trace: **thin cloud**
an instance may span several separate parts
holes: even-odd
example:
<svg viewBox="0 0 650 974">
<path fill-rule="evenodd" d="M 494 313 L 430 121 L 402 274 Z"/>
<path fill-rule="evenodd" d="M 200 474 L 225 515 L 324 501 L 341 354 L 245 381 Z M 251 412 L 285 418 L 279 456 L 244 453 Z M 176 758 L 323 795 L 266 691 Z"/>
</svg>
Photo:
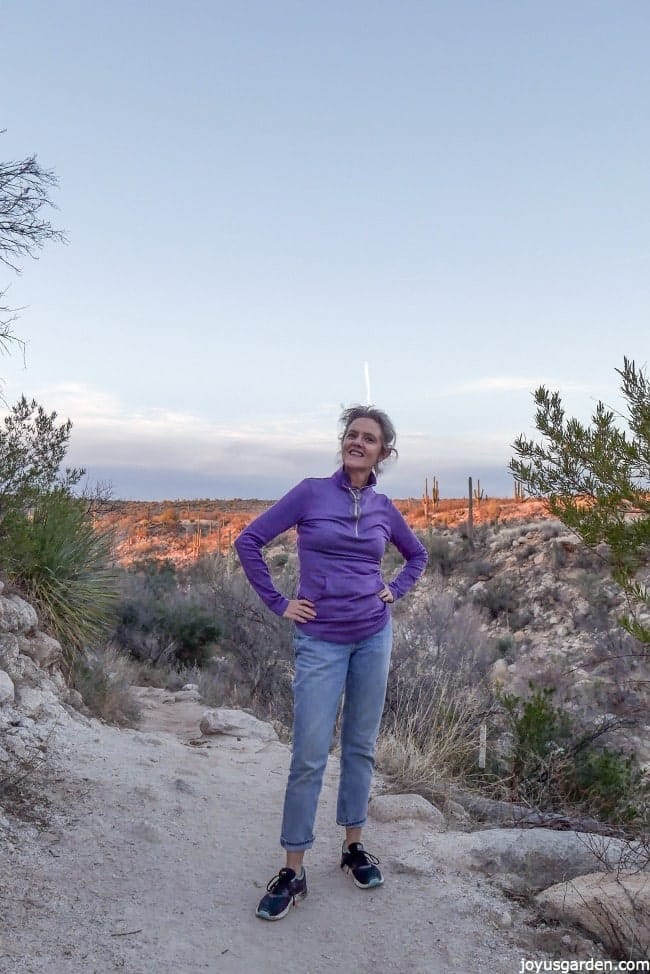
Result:
<svg viewBox="0 0 650 974">
<path fill-rule="evenodd" d="M 338 467 L 338 407 L 334 404 L 291 415 L 265 413 L 259 420 L 228 426 L 192 412 L 156 408 L 131 410 L 114 396 L 81 384 L 66 384 L 38 391 L 36 398 L 48 409 L 56 408 L 60 419 L 71 418 L 73 426 L 66 463 L 86 468 L 91 478 L 110 479 L 118 496 L 163 497 L 176 496 L 278 496 L 303 478 L 327 476 Z M 506 471 L 513 433 L 500 431 L 464 434 L 434 434 L 414 429 L 399 437 L 400 458 L 385 469 L 384 489 L 394 496 L 419 496 L 425 476 L 437 475 L 447 491 L 457 489 L 465 473 L 483 477 L 489 470 Z"/>
<path fill-rule="evenodd" d="M 565 391 L 588 393 L 593 392 L 593 387 L 584 384 L 563 381 L 541 376 L 486 376 L 439 391 L 439 396 L 454 396 L 472 393 L 490 393 L 531 392 L 542 385 L 552 390 L 558 389 Z"/>
</svg>

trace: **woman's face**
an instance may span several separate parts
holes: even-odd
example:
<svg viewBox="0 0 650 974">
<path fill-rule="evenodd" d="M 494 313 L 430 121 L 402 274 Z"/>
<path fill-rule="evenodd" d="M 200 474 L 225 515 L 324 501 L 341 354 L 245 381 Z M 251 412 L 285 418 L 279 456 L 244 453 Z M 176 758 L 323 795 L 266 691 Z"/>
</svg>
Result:
<svg viewBox="0 0 650 974">
<path fill-rule="evenodd" d="M 381 426 L 373 419 L 364 417 L 352 421 L 344 435 L 342 443 L 342 462 L 347 473 L 360 475 L 365 473 L 367 478 L 377 462 L 388 456 L 383 444 Z"/>
</svg>

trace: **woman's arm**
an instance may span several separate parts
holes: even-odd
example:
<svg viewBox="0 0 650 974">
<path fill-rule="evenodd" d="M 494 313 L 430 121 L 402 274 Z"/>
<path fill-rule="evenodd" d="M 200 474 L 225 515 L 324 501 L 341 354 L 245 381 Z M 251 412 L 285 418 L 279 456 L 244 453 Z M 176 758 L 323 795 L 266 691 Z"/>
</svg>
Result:
<svg viewBox="0 0 650 974">
<path fill-rule="evenodd" d="M 390 540 L 407 562 L 396 577 L 387 586 L 395 599 L 403 597 L 417 581 L 424 571 L 428 558 L 427 551 L 394 505 L 389 501 Z"/>
<path fill-rule="evenodd" d="M 311 490 L 309 480 L 304 480 L 285 495 L 244 529 L 234 543 L 244 571 L 251 585 L 268 608 L 280 617 L 285 614 L 292 600 L 287 599 L 275 588 L 267 565 L 260 550 L 276 537 L 297 524 L 303 516 Z"/>
</svg>

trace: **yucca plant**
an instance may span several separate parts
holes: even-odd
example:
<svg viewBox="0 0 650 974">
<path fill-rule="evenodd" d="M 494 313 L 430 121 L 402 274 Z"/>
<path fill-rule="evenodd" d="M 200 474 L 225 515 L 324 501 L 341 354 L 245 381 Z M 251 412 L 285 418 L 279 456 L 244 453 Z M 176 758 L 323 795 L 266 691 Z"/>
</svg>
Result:
<svg viewBox="0 0 650 974">
<path fill-rule="evenodd" d="M 112 537 L 108 532 L 94 529 L 85 500 L 73 497 L 66 489 L 57 489 L 40 495 L 29 512 L 14 515 L 5 527 L 2 556 L 6 577 L 21 589 L 38 610 L 44 622 L 60 642 L 70 662 L 78 651 L 94 642 L 105 633 L 111 620 L 111 610 L 117 597 L 117 573 L 112 561 Z"/>
</svg>

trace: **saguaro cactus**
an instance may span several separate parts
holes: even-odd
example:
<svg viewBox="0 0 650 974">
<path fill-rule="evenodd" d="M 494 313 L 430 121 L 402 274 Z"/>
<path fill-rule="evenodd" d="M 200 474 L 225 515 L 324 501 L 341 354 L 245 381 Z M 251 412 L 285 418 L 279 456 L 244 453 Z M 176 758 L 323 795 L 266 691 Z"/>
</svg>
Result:
<svg viewBox="0 0 650 974">
<path fill-rule="evenodd" d="M 469 499 L 468 511 L 467 532 L 470 545 L 473 545 L 473 500 L 472 479 L 471 475 L 468 479 L 468 501 Z"/>
<path fill-rule="evenodd" d="M 423 506 L 425 518 L 428 522 L 430 515 L 437 508 L 439 501 L 439 488 L 438 479 L 434 476 L 432 479 L 432 485 L 430 495 L 429 493 L 428 478 L 425 478 L 425 488 L 423 498 Z"/>
</svg>

